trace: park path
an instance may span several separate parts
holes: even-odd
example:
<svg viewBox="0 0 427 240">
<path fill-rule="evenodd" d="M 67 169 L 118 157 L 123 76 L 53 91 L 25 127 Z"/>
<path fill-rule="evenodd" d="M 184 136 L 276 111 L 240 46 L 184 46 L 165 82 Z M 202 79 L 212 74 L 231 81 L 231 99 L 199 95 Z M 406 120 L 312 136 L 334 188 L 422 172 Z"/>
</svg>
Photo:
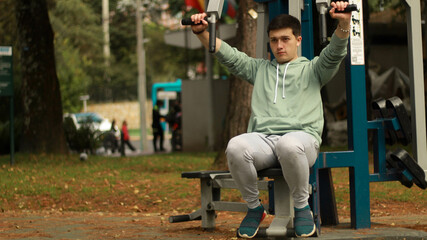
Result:
<svg viewBox="0 0 427 240">
<path fill-rule="evenodd" d="M 168 215 L 157 213 L 103 213 L 44 211 L 7 211 L 0 213 L 0 239 L 148 239 L 169 239 L 174 240 L 203 239 L 212 240 L 237 239 L 235 233 L 240 221 L 243 217 L 242 213 L 218 212 L 216 231 L 206 231 L 202 229 L 199 221 L 186 222 L 173 224 L 168 222 Z M 342 220 L 340 225 L 332 227 L 322 227 L 322 234 L 318 239 L 421 239 L 427 240 L 427 215 L 407 215 L 409 216 L 377 217 L 372 217 L 372 228 L 355 230 L 350 228 L 347 220 Z M 266 227 L 274 216 L 269 216 L 263 224 Z"/>
</svg>

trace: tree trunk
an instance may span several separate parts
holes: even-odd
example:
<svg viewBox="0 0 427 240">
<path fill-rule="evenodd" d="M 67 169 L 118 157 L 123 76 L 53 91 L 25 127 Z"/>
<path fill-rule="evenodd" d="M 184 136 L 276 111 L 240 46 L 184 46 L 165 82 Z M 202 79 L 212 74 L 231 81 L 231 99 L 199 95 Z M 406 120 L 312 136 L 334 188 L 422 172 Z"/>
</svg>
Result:
<svg viewBox="0 0 427 240">
<path fill-rule="evenodd" d="M 40 153 L 66 153 L 67 149 L 66 144 L 62 121 L 62 107 L 59 83 L 57 78 L 54 53 L 53 37 L 53 33 L 49 19 L 47 6 L 45 0 L 15 0 L 15 4 L 18 38 L 18 45 L 21 53 L 20 58 L 22 70 L 22 94 L 24 114 L 24 121 L 20 149 L 23 152 Z"/>
<path fill-rule="evenodd" d="M 246 132 L 251 111 L 250 105 L 253 86 L 247 82 L 236 77 L 232 76 L 230 79 L 229 101 L 226 116 L 225 129 L 224 127 L 222 142 L 221 146 L 214 163 L 214 167 L 220 169 L 227 169 L 227 163 L 225 154 L 225 150 L 229 140 L 235 136 Z M 238 20 L 237 18 L 238 26 L 236 37 L 237 41 L 237 48 L 241 51 L 245 52 L 248 56 L 255 57 L 256 49 L 256 19 L 254 19 L 248 14 L 248 10 L 252 9 L 257 10 L 257 3 L 252 0 L 239 0 Z"/>
</svg>

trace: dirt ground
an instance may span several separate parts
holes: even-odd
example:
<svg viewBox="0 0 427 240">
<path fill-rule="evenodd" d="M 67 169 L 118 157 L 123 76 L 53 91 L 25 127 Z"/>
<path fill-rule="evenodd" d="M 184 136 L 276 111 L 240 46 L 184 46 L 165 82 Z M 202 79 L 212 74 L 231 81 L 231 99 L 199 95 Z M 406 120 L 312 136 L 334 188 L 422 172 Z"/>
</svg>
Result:
<svg viewBox="0 0 427 240">
<path fill-rule="evenodd" d="M 215 231 L 207 231 L 201 228 L 201 221 L 174 223 L 169 223 L 169 216 L 185 214 L 178 206 L 197 206 L 201 203 L 194 202 L 194 198 L 180 199 L 180 202 L 170 200 L 148 205 L 138 207 L 138 199 L 128 199 L 124 204 L 122 199 L 113 199 L 103 200 L 101 205 L 98 201 L 85 202 L 88 211 L 71 211 L 67 209 L 78 209 L 79 200 L 73 199 L 61 199 L 63 205 L 51 202 L 43 198 L 39 198 L 38 202 L 48 201 L 44 206 L 51 206 L 40 210 L 29 210 L 19 209 L 20 205 L 9 202 L 7 210 L 0 209 L 0 239 L 177 239 L 181 240 L 188 239 L 207 239 L 211 240 L 236 239 L 236 230 L 244 216 L 244 213 L 228 212 L 218 212 Z M 320 239 L 346 239 L 342 236 L 353 236 L 357 239 L 369 239 L 367 237 L 378 236 L 370 239 L 390 239 L 381 237 L 387 234 L 394 236 L 399 236 L 404 233 L 403 237 L 394 239 L 427 239 L 427 207 L 424 202 L 403 202 L 383 200 L 379 203 L 371 198 L 371 228 L 356 230 L 350 228 L 350 210 L 347 204 L 341 204 L 337 206 L 340 225 L 330 227 L 322 227 Z M 268 227 L 275 216 L 268 216 L 266 220 L 262 223 L 262 227 Z M 195 182 L 194 194 L 199 194 L 198 183 Z M 67 197 L 72 198 L 72 194 Z"/>
<path fill-rule="evenodd" d="M 236 230 L 244 214 L 232 212 L 218 212 L 215 231 L 207 231 L 201 228 L 201 221 L 196 221 L 177 223 L 169 223 L 168 216 L 182 214 L 177 212 L 163 213 L 143 212 L 139 211 L 129 212 L 77 212 L 53 210 L 49 211 L 9 210 L 0 213 L 0 239 L 211 239 L 236 239 Z M 400 204 L 391 202 L 389 203 L 373 203 L 371 211 L 371 229 L 365 229 L 355 230 L 350 228 L 348 217 L 340 217 L 340 225 L 331 227 L 322 227 L 320 239 L 344 239 L 339 236 L 352 236 L 357 239 L 390 239 L 379 237 L 383 234 L 390 234 L 395 237 L 404 232 L 404 237 L 396 239 L 427 239 L 427 209 L 411 204 Z M 269 215 L 261 225 L 266 228 L 274 217 Z"/>
<path fill-rule="evenodd" d="M 217 212 L 216 227 L 214 231 L 207 231 L 201 228 L 201 221 L 196 221 L 177 223 L 169 223 L 169 216 L 187 214 L 179 207 L 186 206 L 191 209 L 201 204 L 192 198 L 182 198 L 178 201 L 174 200 L 179 198 L 162 199 L 148 199 L 145 204 L 134 194 L 127 194 L 126 198 L 112 197 L 108 199 L 94 199 L 90 200 L 78 199 L 76 195 L 68 194 L 55 201 L 44 196 L 30 197 L 19 196 L 13 201 L 3 202 L 3 209 L 0 209 L 0 239 L 159 239 L 206 239 L 213 240 L 236 239 L 236 231 L 245 213 L 227 212 Z M 350 228 L 350 210 L 347 201 L 337 206 L 340 224 L 332 227 L 322 226 L 320 239 L 390 239 L 388 236 L 402 236 L 402 238 L 391 238 L 395 239 L 427 239 L 427 210 L 426 201 L 418 202 L 404 202 L 388 200 L 377 201 L 371 198 L 371 228 L 355 230 Z M 188 184 L 195 190 L 190 195 L 199 197 L 200 191 L 198 181 L 193 181 Z M 268 216 L 261 226 L 267 228 L 275 216 Z M 22 201 L 26 202 L 25 209 L 18 203 Z M 86 211 L 71 211 L 71 209 L 83 209 L 82 205 Z M 118 191 L 121 185 L 117 183 Z"/>
</svg>

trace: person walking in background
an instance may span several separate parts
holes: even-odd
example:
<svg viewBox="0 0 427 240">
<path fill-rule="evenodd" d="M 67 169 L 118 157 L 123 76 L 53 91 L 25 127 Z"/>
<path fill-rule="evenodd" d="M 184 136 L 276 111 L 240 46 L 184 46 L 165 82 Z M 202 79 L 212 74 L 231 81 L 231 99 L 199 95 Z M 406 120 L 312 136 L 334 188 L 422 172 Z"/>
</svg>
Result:
<svg viewBox="0 0 427 240">
<path fill-rule="evenodd" d="M 167 115 L 166 119 L 172 132 L 171 144 L 172 146 L 172 151 L 178 151 L 182 150 L 182 141 L 181 122 L 182 114 L 180 102 L 178 100 L 174 102 L 174 106 L 172 107 Z"/>
<path fill-rule="evenodd" d="M 121 137 L 121 156 L 125 156 L 125 144 L 133 151 L 135 151 L 136 150 L 132 144 L 130 142 L 129 131 L 128 133 L 127 123 L 125 119 L 122 124 Z"/>
<path fill-rule="evenodd" d="M 153 119 L 152 125 L 153 133 L 153 143 L 154 151 L 158 153 L 157 142 L 158 137 L 159 139 L 159 150 L 162 151 L 166 151 L 163 147 L 164 135 L 164 131 L 161 125 L 161 118 L 165 118 L 160 114 L 160 109 L 163 105 L 163 101 L 157 100 L 156 104 L 153 108 L 153 113 L 152 111 Z"/>
<path fill-rule="evenodd" d="M 106 154 L 110 154 L 110 150 L 112 154 L 113 153 L 117 152 L 121 152 L 120 147 L 119 140 L 120 142 L 121 134 L 114 118 L 112 121 L 110 130 L 102 135 L 103 146 Z"/>
<path fill-rule="evenodd" d="M 112 138 L 112 153 L 114 153 L 117 148 L 118 151 L 119 147 L 119 143 L 121 135 L 120 131 L 116 123 L 116 120 L 114 119 L 113 118 L 110 131 L 114 136 L 114 138 Z"/>
</svg>

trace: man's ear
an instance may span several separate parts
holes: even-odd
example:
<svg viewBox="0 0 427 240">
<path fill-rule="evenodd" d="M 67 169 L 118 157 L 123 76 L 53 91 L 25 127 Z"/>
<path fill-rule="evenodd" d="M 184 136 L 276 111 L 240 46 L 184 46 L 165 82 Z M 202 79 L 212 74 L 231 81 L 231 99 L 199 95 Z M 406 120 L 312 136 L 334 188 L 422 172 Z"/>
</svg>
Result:
<svg viewBox="0 0 427 240">
<path fill-rule="evenodd" d="M 301 44 L 302 40 L 302 36 L 298 36 L 297 39 L 297 46 L 299 47 Z"/>
</svg>

